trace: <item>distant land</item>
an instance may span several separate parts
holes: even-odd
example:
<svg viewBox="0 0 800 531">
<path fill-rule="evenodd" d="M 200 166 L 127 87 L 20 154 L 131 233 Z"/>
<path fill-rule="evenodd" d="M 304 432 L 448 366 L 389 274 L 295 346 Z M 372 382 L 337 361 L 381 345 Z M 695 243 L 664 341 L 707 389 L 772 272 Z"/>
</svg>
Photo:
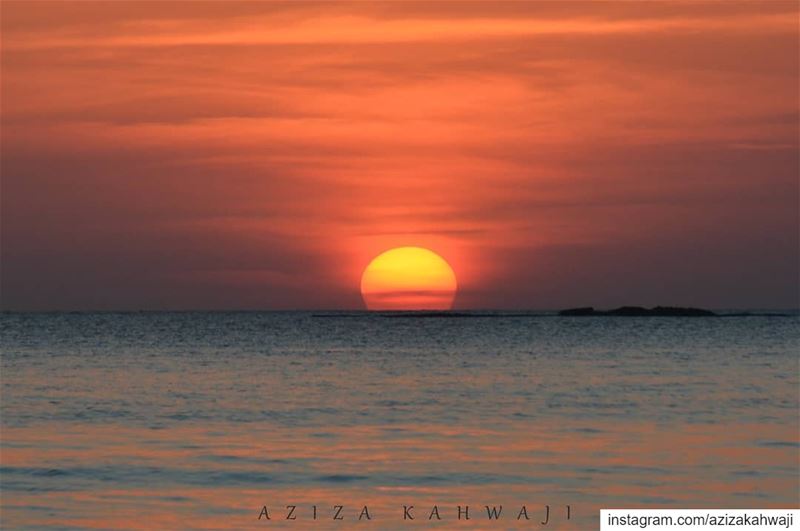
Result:
<svg viewBox="0 0 800 531">
<path fill-rule="evenodd" d="M 321 313 L 313 313 L 311 317 L 320 318 L 362 318 L 366 315 L 383 318 L 443 318 L 447 319 L 456 318 L 538 318 L 598 316 L 603 317 L 789 317 L 794 314 L 784 312 L 772 311 L 739 311 L 718 313 L 710 310 L 691 307 L 677 307 L 657 306 L 649 309 L 637 306 L 625 306 L 614 309 L 608 310 L 597 310 L 592 307 L 581 307 L 562 310 L 557 312 L 551 311 L 475 310 L 449 311 L 413 310 L 383 311 L 350 311 L 346 312 L 336 311 Z"/>
<path fill-rule="evenodd" d="M 709 310 L 689 307 L 666 307 L 658 306 L 650 309 L 636 306 L 625 306 L 606 311 L 596 310 L 592 307 L 586 307 L 567 309 L 559 312 L 559 316 L 612 316 L 635 317 L 665 316 L 672 317 L 702 317 L 717 316 L 717 314 Z"/>
</svg>

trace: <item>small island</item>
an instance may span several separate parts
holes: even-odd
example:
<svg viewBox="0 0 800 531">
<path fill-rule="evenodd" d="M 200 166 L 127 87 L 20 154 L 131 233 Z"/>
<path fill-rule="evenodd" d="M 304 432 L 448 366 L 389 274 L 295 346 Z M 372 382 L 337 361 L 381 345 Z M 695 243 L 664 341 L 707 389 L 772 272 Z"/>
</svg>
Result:
<svg viewBox="0 0 800 531">
<path fill-rule="evenodd" d="M 605 311 L 600 310 L 596 310 L 592 307 L 586 307 L 566 309 L 559 312 L 558 316 L 600 316 L 643 317 L 704 317 L 717 316 L 717 314 L 709 310 L 689 307 L 666 307 L 658 306 L 650 309 L 636 306 L 625 306 L 614 309 Z"/>
</svg>

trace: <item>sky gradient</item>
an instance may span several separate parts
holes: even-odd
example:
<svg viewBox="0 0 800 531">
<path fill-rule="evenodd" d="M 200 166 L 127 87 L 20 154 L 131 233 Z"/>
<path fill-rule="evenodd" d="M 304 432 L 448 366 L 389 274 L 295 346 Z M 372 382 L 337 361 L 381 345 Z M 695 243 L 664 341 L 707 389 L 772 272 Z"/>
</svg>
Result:
<svg viewBox="0 0 800 531">
<path fill-rule="evenodd" d="M 372 258 L 391 247 L 420 246 L 434 250 L 451 264 L 459 281 L 455 308 L 559 308 L 580 305 L 691 305 L 718 308 L 797 308 L 799 287 L 798 6 L 791 2 L 383 3 L 2 2 L 2 261 L 0 302 L 5 310 L 270 309 L 364 308 L 358 289 L 362 271 Z"/>
</svg>

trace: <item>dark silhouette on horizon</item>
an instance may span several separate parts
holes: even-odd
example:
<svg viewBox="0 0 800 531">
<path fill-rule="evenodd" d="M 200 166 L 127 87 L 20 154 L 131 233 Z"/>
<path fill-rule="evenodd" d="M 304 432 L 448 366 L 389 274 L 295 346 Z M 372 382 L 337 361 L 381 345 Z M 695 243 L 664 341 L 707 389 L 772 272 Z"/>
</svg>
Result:
<svg viewBox="0 0 800 531">
<path fill-rule="evenodd" d="M 624 306 L 615 309 L 606 311 L 596 310 L 592 307 L 586 307 L 567 309 L 559 312 L 559 316 L 612 316 L 635 317 L 667 316 L 670 317 L 700 317 L 717 316 L 717 314 L 709 310 L 690 307 L 666 307 L 658 306 L 650 309 L 636 306 Z"/>
</svg>

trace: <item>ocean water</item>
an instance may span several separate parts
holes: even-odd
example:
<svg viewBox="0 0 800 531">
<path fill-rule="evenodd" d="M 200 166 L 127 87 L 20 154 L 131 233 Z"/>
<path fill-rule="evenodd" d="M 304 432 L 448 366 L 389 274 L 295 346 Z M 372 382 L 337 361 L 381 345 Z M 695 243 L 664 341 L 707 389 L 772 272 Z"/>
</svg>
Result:
<svg viewBox="0 0 800 531">
<path fill-rule="evenodd" d="M 779 508 L 798 507 L 800 463 L 800 319 L 799 315 L 704 318 L 564 318 L 549 314 L 497 314 L 462 317 L 416 317 L 358 313 L 265 312 L 261 313 L 194 313 L 0 314 L 0 427 L 0 523 L 4 529 L 206 529 L 245 528 L 330 529 L 369 528 L 596 529 L 600 508 Z M 489 520 L 485 506 L 501 508 L 499 520 Z M 457 520 L 458 507 L 469 508 L 470 520 Z M 403 519 L 405 506 L 412 506 L 413 521 Z M 517 518 L 524 505 L 530 519 Z M 285 519 L 291 505 L 297 520 Z M 435 506 L 441 519 L 428 519 Z"/>
</svg>

